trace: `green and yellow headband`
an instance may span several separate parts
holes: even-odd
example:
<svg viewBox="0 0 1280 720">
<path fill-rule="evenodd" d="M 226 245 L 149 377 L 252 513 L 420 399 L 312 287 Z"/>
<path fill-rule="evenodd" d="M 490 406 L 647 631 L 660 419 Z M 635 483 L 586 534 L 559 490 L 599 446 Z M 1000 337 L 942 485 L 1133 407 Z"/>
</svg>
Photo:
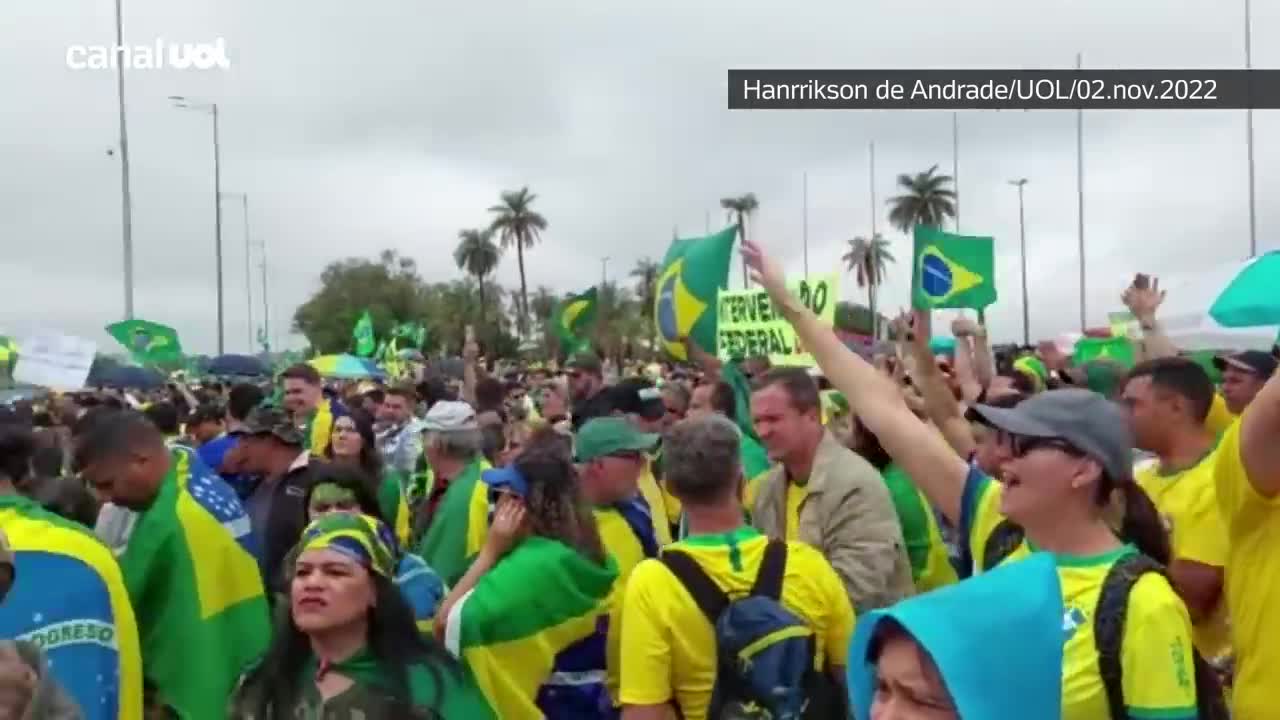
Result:
<svg viewBox="0 0 1280 720">
<path fill-rule="evenodd" d="M 367 515 L 351 513 L 331 513 L 316 519 L 303 531 L 298 548 L 297 554 L 310 550 L 330 550 L 342 554 L 364 566 L 371 571 L 388 578 L 394 575 L 395 539 L 390 530 L 382 521 Z"/>
</svg>

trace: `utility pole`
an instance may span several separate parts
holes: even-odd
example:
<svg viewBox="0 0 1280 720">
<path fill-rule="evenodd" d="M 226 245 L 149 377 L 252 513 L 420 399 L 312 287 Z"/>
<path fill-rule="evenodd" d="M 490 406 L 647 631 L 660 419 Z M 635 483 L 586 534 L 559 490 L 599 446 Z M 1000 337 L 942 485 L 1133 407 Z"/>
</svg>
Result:
<svg viewBox="0 0 1280 720">
<path fill-rule="evenodd" d="M 808 243 L 808 217 L 807 170 L 803 174 L 802 190 L 803 198 L 802 224 L 803 223 L 802 235 L 803 243 L 803 254 L 804 276 L 807 281 L 809 274 Z"/>
<path fill-rule="evenodd" d="M 214 164 L 215 228 L 216 281 L 218 354 L 225 353 L 225 333 L 223 265 L 222 226 L 222 213 L 220 181 L 220 157 L 219 116 L 217 104 L 193 101 L 183 96 L 169 96 L 176 108 L 211 112 L 212 119 L 212 133 Z"/>
<path fill-rule="evenodd" d="M 1015 186 L 1018 192 L 1020 239 L 1022 311 L 1024 346 L 1029 346 L 1029 301 L 1027 267 L 1027 255 L 1024 206 L 1024 187 L 1029 181 L 1025 178 L 1010 180 L 1009 184 Z"/>
<path fill-rule="evenodd" d="M 953 111 L 952 116 L 953 154 L 953 185 L 955 197 L 954 208 L 954 228 L 956 233 L 960 234 L 960 208 L 958 150 L 959 133 L 958 130 L 958 112 Z"/>
<path fill-rule="evenodd" d="M 602 281 L 601 286 L 602 290 L 607 283 L 607 265 L 610 259 L 609 255 L 601 258 L 602 268 Z"/>
<path fill-rule="evenodd" d="M 1080 327 L 1082 334 L 1087 327 L 1086 296 L 1086 269 L 1084 219 L 1084 183 L 1083 176 L 1084 172 L 1083 155 L 1083 109 L 1077 108 L 1077 182 L 1078 216 L 1079 287 L 1080 291 L 1079 300 Z M 1082 55 L 1077 52 L 1076 65 L 1077 70 L 1082 69 Z"/>
<path fill-rule="evenodd" d="M 249 226 L 248 193 L 242 193 L 242 207 L 245 249 L 245 257 L 246 305 L 249 341 L 249 353 L 253 355 L 254 339 L 251 270 L 251 236 Z"/>
<path fill-rule="evenodd" d="M 1249 79 L 1249 106 L 1246 110 L 1246 126 L 1249 208 L 1250 257 L 1255 257 L 1257 253 L 1256 230 L 1256 208 L 1253 113 L 1252 79 Z M 1246 71 L 1251 71 L 1251 5 L 1250 0 L 1245 0 L 1245 65 Z"/>
<path fill-rule="evenodd" d="M 124 74 L 123 63 L 117 61 L 116 66 L 119 142 L 121 177 L 123 268 L 125 318 L 130 320 L 134 318 L 134 308 L 133 253 L 131 207 L 129 152 L 126 113 Z M 115 0 L 115 11 L 116 47 L 123 47 L 122 18 L 122 0 Z"/>
</svg>

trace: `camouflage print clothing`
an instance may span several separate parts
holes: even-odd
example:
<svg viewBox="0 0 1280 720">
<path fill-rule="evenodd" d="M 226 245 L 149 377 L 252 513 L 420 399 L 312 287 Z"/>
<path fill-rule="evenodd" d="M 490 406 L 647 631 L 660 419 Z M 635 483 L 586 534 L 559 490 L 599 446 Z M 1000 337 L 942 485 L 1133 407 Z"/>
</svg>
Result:
<svg viewBox="0 0 1280 720">
<path fill-rule="evenodd" d="M 293 708 L 283 715 L 274 713 L 259 717 L 250 703 L 236 702 L 229 717 L 235 720 L 378 720 L 386 718 L 403 718 L 407 720 L 431 720 L 442 717 L 431 710 L 406 707 L 403 702 L 396 702 L 380 690 L 356 683 L 338 695 L 323 701 L 313 684 L 299 697 Z M 241 693 L 237 693 L 237 701 L 243 700 Z"/>
</svg>

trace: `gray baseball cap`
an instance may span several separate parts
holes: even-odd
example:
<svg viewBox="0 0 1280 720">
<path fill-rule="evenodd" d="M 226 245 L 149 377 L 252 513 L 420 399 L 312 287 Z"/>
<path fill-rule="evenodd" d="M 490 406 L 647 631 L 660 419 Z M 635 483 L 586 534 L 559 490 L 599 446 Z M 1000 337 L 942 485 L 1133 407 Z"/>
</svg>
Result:
<svg viewBox="0 0 1280 720">
<path fill-rule="evenodd" d="M 1102 464 L 1109 477 L 1117 481 L 1132 474 L 1132 434 L 1124 412 L 1119 405 L 1092 391 L 1081 389 L 1059 389 L 1035 394 L 1012 408 L 1001 408 L 988 405 L 975 405 L 970 411 L 978 420 L 1014 435 L 1044 438 L 1058 438 L 1066 441 Z"/>
</svg>

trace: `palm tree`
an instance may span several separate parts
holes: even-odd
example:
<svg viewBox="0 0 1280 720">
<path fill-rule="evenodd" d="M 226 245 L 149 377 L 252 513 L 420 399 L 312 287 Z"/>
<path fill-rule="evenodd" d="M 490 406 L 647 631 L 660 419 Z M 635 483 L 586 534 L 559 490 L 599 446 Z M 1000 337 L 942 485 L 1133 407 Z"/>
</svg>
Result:
<svg viewBox="0 0 1280 720">
<path fill-rule="evenodd" d="M 485 322 L 484 310 L 485 306 L 485 277 L 494 271 L 498 263 L 501 250 L 492 242 L 490 230 L 481 229 L 463 229 L 458 232 L 459 243 L 454 252 L 454 259 L 457 267 L 477 279 L 479 290 L 480 314 L 479 324 L 484 328 Z"/>
<path fill-rule="evenodd" d="M 877 318 L 877 288 L 882 283 L 886 273 L 887 265 L 896 261 L 888 249 L 889 244 L 878 232 L 869 240 L 860 236 L 848 240 L 849 250 L 842 257 L 848 271 L 855 272 L 855 280 L 859 288 L 867 287 L 869 302 L 868 306 L 872 317 L 871 330 L 873 337 L 878 337 Z"/>
<path fill-rule="evenodd" d="M 630 275 L 637 278 L 635 292 L 640 304 L 640 314 L 645 315 L 651 313 L 655 303 L 656 283 L 660 266 L 654 261 L 646 257 L 637 261 L 635 267 L 631 270 Z M 656 348 L 656 328 L 651 322 L 648 332 L 651 348 Z"/>
<path fill-rule="evenodd" d="M 720 200 L 721 207 L 733 215 L 737 223 L 740 243 L 747 239 L 747 222 L 750 216 L 757 210 L 759 205 L 757 199 L 753 193 L 747 193 L 737 197 L 727 197 Z M 744 256 L 743 263 L 743 274 L 744 288 L 748 286 L 748 271 Z"/>
<path fill-rule="evenodd" d="M 890 207 L 889 221 L 904 233 L 910 233 L 917 224 L 940 228 L 946 218 L 954 218 L 956 194 L 952 187 L 953 180 L 952 176 L 935 174 L 938 168 L 936 164 L 927 171 L 916 175 L 900 174 L 896 183 L 905 193 L 891 198 L 887 202 Z"/>
<path fill-rule="evenodd" d="M 531 247 L 538 242 L 541 233 L 547 229 L 549 222 L 541 215 L 530 208 L 537 196 L 526 186 L 517 191 L 503 191 L 500 204 L 490 207 L 489 211 L 496 215 L 491 223 L 490 230 L 498 233 L 499 240 L 504 250 L 514 244 L 516 248 L 521 285 L 520 294 L 519 332 L 522 340 L 526 334 L 528 311 L 527 284 L 523 256 L 523 249 Z"/>
</svg>

